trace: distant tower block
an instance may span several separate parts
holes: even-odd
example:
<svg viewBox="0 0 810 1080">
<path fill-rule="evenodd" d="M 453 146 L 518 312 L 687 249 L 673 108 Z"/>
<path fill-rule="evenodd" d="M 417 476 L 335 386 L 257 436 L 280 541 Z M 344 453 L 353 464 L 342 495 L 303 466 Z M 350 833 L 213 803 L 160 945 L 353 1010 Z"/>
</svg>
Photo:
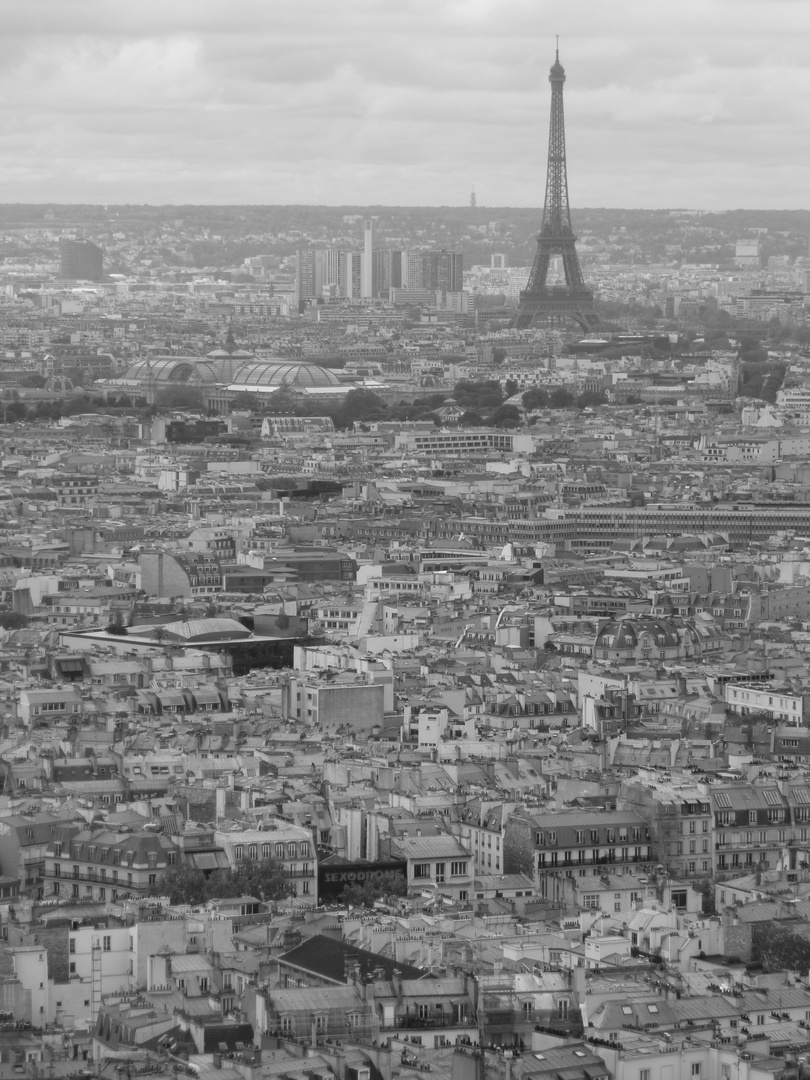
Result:
<svg viewBox="0 0 810 1080">
<path fill-rule="evenodd" d="M 519 308 L 512 325 L 521 329 L 530 327 L 535 320 L 545 321 L 570 318 L 587 331 L 599 325 L 600 320 L 594 306 L 592 293 L 585 284 L 579 264 L 571 222 L 568 193 L 563 98 L 564 70 L 560 62 L 557 48 L 555 63 L 550 70 L 549 80 L 552 88 L 548 152 L 547 180 L 542 224 L 537 239 L 537 250 L 526 289 L 520 293 Z M 565 283 L 549 285 L 548 280 L 551 261 L 554 256 L 561 256 Z"/>
<path fill-rule="evenodd" d="M 503 253 L 492 253 L 491 258 L 490 268 L 493 269 L 503 270 L 507 268 L 507 255 Z"/>
<path fill-rule="evenodd" d="M 81 240 L 61 239 L 59 243 L 60 255 L 60 278 L 71 280 L 102 281 L 104 276 L 103 267 L 103 250 L 89 240 Z"/>
<path fill-rule="evenodd" d="M 373 227 L 371 218 L 364 221 L 364 246 L 361 276 L 361 294 L 363 298 L 370 298 L 373 294 Z"/>
<path fill-rule="evenodd" d="M 470 196 L 470 207 L 475 208 L 477 204 L 475 190 L 473 185 Z"/>
</svg>

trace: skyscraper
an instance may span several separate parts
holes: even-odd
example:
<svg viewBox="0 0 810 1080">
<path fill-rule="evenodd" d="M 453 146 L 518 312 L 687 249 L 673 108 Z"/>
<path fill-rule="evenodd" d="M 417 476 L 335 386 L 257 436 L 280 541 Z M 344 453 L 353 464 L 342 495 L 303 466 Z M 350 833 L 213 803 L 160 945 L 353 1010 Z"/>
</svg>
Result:
<svg viewBox="0 0 810 1080">
<path fill-rule="evenodd" d="M 406 264 L 403 268 L 403 286 L 412 289 L 426 289 L 459 292 L 463 286 L 463 253 L 442 250 L 430 252 L 408 252 Z"/>
<path fill-rule="evenodd" d="M 376 297 L 382 296 L 387 297 L 390 288 L 401 288 L 403 284 L 403 265 L 406 259 L 406 253 L 400 250 L 386 249 L 378 249 L 373 252 L 372 265 L 372 295 Z"/>
<path fill-rule="evenodd" d="M 80 240 L 62 239 L 59 244 L 60 250 L 60 277 L 69 280 L 102 281 L 104 276 L 103 267 L 103 250 L 89 240 Z"/>
<path fill-rule="evenodd" d="M 296 269 L 296 300 L 300 311 L 304 302 L 317 296 L 316 285 L 316 266 L 317 252 L 313 249 L 298 249 L 296 253 L 297 260 Z"/>
<path fill-rule="evenodd" d="M 361 291 L 364 298 L 369 298 L 373 296 L 373 264 L 372 241 L 372 220 L 366 219 L 364 223 L 364 247 L 362 269 L 362 287 Z"/>
</svg>

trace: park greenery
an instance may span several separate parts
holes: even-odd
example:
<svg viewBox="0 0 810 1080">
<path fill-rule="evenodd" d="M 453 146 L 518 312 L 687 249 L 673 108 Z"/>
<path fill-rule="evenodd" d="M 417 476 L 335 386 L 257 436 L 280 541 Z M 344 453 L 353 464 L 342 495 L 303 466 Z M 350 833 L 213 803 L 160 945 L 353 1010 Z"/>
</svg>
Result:
<svg viewBox="0 0 810 1080">
<path fill-rule="evenodd" d="M 198 904 L 213 898 L 223 899 L 246 896 L 253 897 L 264 902 L 281 900 L 294 894 L 293 886 L 282 865 L 272 858 L 260 860 L 240 861 L 234 868 L 218 870 L 208 875 L 188 864 L 169 870 L 153 888 L 152 895 L 168 896 L 172 904 Z"/>
<path fill-rule="evenodd" d="M 347 885 L 342 894 L 342 901 L 350 906 L 359 906 L 372 907 L 376 901 L 394 897 L 404 896 L 407 890 L 405 878 L 401 875 L 390 871 L 382 871 L 368 875 L 365 881 L 361 884 Z"/>
<path fill-rule="evenodd" d="M 788 970 L 795 971 L 806 971 L 810 966 L 810 941 L 806 936 L 796 933 L 786 925 L 776 922 L 761 922 L 752 925 L 752 960 L 761 963 L 766 972 L 771 972 Z"/>
</svg>

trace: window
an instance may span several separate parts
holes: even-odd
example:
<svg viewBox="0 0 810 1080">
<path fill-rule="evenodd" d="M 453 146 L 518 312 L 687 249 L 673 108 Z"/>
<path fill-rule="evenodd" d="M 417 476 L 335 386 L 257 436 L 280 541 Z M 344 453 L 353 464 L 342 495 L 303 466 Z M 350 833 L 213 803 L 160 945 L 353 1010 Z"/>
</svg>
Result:
<svg viewBox="0 0 810 1080">
<path fill-rule="evenodd" d="M 455 861 L 451 863 L 451 876 L 465 876 L 467 873 L 467 865 L 466 861 Z"/>
<path fill-rule="evenodd" d="M 242 861 L 244 858 L 244 849 L 243 845 L 236 845 L 234 848 L 234 857 L 236 861 Z"/>
<path fill-rule="evenodd" d="M 284 844 L 280 842 L 275 844 L 275 854 L 277 859 L 284 859 Z"/>
<path fill-rule="evenodd" d="M 691 1065 L 691 1077 L 701 1077 L 701 1062 L 693 1062 Z"/>
<path fill-rule="evenodd" d="M 201 993 L 207 993 L 209 988 L 209 980 L 207 976 L 199 976 L 199 988 Z"/>
<path fill-rule="evenodd" d="M 643 1069 L 639 1071 L 638 1080 L 650 1080 L 650 1076 L 651 1074 L 650 1069 Z"/>
<path fill-rule="evenodd" d="M 288 843 L 287 847 L 288 849 L 288 858 L 294 859 L 296 856 L 297 844 L 293 841 Z"/>
<path fill-rule="evenodd" d="M 76 939 L 72 937 L 69 940 L 69 954 L 75 954 L 76 950 Z"/>
<path fill-rule="evenodd" d="M 105 935 L 103 938 L 103 951 L 111 951 L 111 936 Z"/>
<path fill-rule="evenodd" d="M 596 910 L 600 908 L 600 899 L 599 894 L 586 894 L 583 898 L 583 908 L 590 910 Z"/>
<path fill-rule="evenodd" d="M 258 847 L 255 843 L 248 846 L 248 859 L 252 860 L 256 860 L 258 857 Z"/>
<path fill-rule="evenodd" d="M 430 863 L 420 863 L 414 864 L 413 873 L 413 877 L 421 879 L 429 879 L 431 875 L 430 870 Z"/>
</svg>

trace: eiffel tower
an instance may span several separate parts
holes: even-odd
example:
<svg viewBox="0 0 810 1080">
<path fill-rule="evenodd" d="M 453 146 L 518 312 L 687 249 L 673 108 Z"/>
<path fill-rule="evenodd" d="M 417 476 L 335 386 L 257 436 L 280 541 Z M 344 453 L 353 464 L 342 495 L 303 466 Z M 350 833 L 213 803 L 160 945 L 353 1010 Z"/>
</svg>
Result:
<svg viewBox="0 0 810 1080">
<path fill-rule="evenodd" d="M 586 331 L 596 328 L 601 321 L 594 307 L 592 291 L 585 284 L 577 255 L 571 222 L 568 194 L 563 98 L 564 70 L 559 60 L 559 48 L 557 48 L 555 62 L 550 71 L 549 79 L 552 89 L 549 135 L 547 180 L 542 224 L 537 239 L 537 250 L 527 286 L 520 294 L 518 311 L 511 325 L 519 329 L 529 328 L 536 320 L 572 319 Z M 562 256 L 566 285 L 547 285 L 551 256 Z"/>
</svg>

